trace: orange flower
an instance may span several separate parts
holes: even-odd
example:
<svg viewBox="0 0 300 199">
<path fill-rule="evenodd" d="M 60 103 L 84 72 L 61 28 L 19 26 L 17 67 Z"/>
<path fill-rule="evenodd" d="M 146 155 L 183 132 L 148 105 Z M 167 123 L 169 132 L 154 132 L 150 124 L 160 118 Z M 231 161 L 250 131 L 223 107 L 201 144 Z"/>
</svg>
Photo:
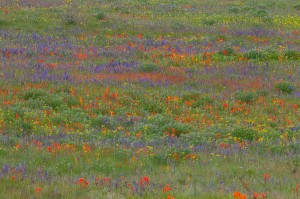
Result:
<svg viewBox="0 0 300 199">
<path fill-rule="evenodd" d="M 137 37 L 141 39 L 143 38 L 143 35 L 141 34 L 137 34 Z"/>
<path fill-rule="evenodd" d="M 227 52 L 229 51 L 223 50 L 222 53 L 223 55 L 228 56 L 229 53 Z"/>
<path fill-rule="evenodd" d="M 88 181 L 85 181 L 85 185 L 86 187 L 90 184 L 89 183 Z"/>
<path fill-rule="evenodd" d="M 14 181 L 15 180 L 15 176 L 11 176 L 11 180 Z"/>
<path fill-rule="evenodd" d="M 84 178 L 80 178 L 79 181 L 80 185 L 81 184 L 86 180 Z"/>
<path fill-rule="evenodd" d="M 173 189 L 169 186 L 171 185 L 165 184 L 167 185 L 163 188 L 163 192 L 168 192 L 172 190 Z"/>
<path fill-rule="evenodd" d="M 76 182 L 82 186 L 82 188 L 88 187 L 89 183 L 88 181 L 83 178 L 81 178 Z"/>
<path fill-rule="evenodd" d="M 246 194 L 242 194 L 241 192 L 235 191 L 233 194 L 234 199 L 246 199 Z"/>
<path fill-rule="evenodd" d="M 147 184 L 149 181 L 149 177 L 148 176 L 144 176 L 143 179 Z"/>
<path fill-rule="evenodd" d="M 270 174 L 264 174 L 264 181 L 266 182 L 270 180 Z"/>
<path fill-rule="evenodd" d="M 262 198 L 266 198 L 267 197 L 267 193 L 261 193 Z"/>
<path fill-rule="evenodd" d="M 41 188 L 40 187 L 36 187 L 35 190 L 35 191 L 38 195 L 41 191 Z"/>
</svg>

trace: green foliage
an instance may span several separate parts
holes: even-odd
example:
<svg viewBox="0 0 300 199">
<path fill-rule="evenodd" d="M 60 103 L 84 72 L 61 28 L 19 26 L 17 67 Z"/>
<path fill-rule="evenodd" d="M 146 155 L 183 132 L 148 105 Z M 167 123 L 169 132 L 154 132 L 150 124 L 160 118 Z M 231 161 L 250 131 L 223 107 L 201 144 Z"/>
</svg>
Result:
<svg viewBox="0 0 300 199">
<path fill-rule="evenodd" d="M 62 98 L 57 96 L 55 96 L 45 99 L 44 100 L 45 104 L 50 107 L 54 110 L 59 111 L 57 110 L 63 109 L 67 108 L 66 107 L 65 103 Z"/>
<path fill-rule="evenodd" d="M 279 55 L 277 51 L 275 50 L 267 49 L 269 50 L 264 51 L 264 58 L 265 56 L 264 60 L 277 60 Z"/>
<path fill-rule="evenodd" d="M 57 125 L 62 124 L 63 125 L 67 123 L 67 117 L 62 113 L 56 113 L 51 117 L 50 121 L 53 122 L 54 125 Z"/>
<path fill-rule="evenodd" d="M 234 129 L 231 133 L 231 136 L 236 138 L 240 140 L 249 141 L 253 141 L 259 138 L 257 131 L 253 130 L 255 129 L 249 128 L 238 128 Z"/>
<path fill-rule="evenodd" d="M 159 67 L 157 65 L 153 64 L 143 64 L 137 69 L 141 72 L 147 72 L 151 73 L 149 72 L 154 72 L 159 70 Z"/>
<path fill-rule="evenodd" d="M 212 104 L 214 102 L 213 98 L 208 96 L 203 96 L 201 97 L 195 101 L 192 105 L 193 108 L 200 107 L 205 106 L 203 105 Z"/>
<path fill-rule="evenodd" d="M 201 94 L 201 92 L 197 91 L 190 91 L 185 93 L 184 93 L 182 97 L 182 98 L 184 101 L 189 100 L 196 100 L 200 98 Z"/>
<path fill-rule="evenodd" d="M 117 123 L 113 118 L 105 115 L 98 115 L 96 118 L 92 119 L 91 120 L 91 127 L 98 129 L 103 128 L 101 127 L 105 127 L 111 129 L 112 129 L 116 127 Z M 86 116 L 87 118 L 87 115 Z"/>
<path fill-rule="evenodd" d="M 233 50 L 231 47 L 227 47 L 223 49 L 218 52 L 219 54 L 227 56 L 231 56 L 235 54 L 234 48 Z"/>
<path fill-rule="evenodd" d="M 102 11 L 98 11 L 96 14 L 96 19 L 99 20 L 104 20 L 106 17 L 105 13 Z"/>
<path fill-rule="evenodd" d="M 272 60 L 277 60 L 279 55 L 277 51 L 269 49 L 262 51 L 258 51 L 252 50 L 246 53 L 245 56 L 246 58 L 254 60 L 265 60 L 263 61 Z"/>
<path fill-rule="evenodd" d="M 294 60 L 299 60 L 300 58 L 300 52 L 299 51 L 289 50 L 284 53 L 284 57 L 287 59 Z"/>
<path fill-rule="evenodd" d="M 208 142 L 208 140 L 210 140 L 215 137 L 215 133 L 209 130 L 208 130 L 204 132 L 194 131 L 193 131 L 187 134 L 183 134 L 181 137 L 181 138 L 183 141 L 195 146 L 202 144 L 207 144 Z"/>
<path fill-rule="evenodd" d="M 300 4 L 296 4 L 296 6 L 295 4 L 293 8 L 299 11 L 300 9 Z"/>
<path fill-rule="evenodd" d="M 8 25 L 8 23 L 4 20 L 0 19 L 0 27 L 3 27 Z"/>
<path fill-rule="evenodd" d="M 257 17 L 264 17 L 268 16 L 268 12 L 264 10 L 260 9 L 258 10 L 256 10 L 252 11 L 252 14 Z"/>
<path fill-rule="evenodd" d="M 143 99 L 142 103 L 143 105 L 144 110 L 148 111 L 150 113 L 162 113 L 164 109 L 164 105 L 157 100 L 155 99 Z"/>
<path fill-rule="evenodd" d="M 203 19 L 202 22 L 202 24 L 209 26 L 213 26 L 212 25 L 216 24 L 216 21 L 213 19 Z"/>
<path fill-rule="evenodd" d="M 75 17 L 72 15 L 67 15 L 65 16 L 64 17 L 64 21 L 66 25 L 72 25 L 73 26 L 77 24 Z"/>
<path fill-rule="evenodd" d="M 187 134 L 193 131 L 195 129 L 189 124 L 187 124 L 175 121 L 173 121 L 165 125 L 164 126 L 163 128 L 164 132 L 172 132 L 172 129 L 174 129 L 174 132 L 177 137 L 179 137 L 185 134 Z"/>
<path fill-rule="evenodd" d="M 229 7 L 229 12 L 232 13 L 236 14 L 239 13 L 239 8 L 235 7 L 231 7 L 230 9 Z"/>
<path fill-rule="evenodd" d="M 281 83 L 277 83 L 275 86 L 275 88 L 279 91 L 284 94 L 292 94 L 295 90 L 296 89 L 294 85 L 288 82 L 279 82 Z"/>
<path fill-rule="evenodd" d="M 258 91 L 257 89 L 257 95 L 259 96 L 263 96 L 264 97 L 268 96 L 269 93 L 268 90 L 263 89 L 259 89 Z"/>
<path fill-rule="evenodd" d="M 80 105 L 79 99 L 78 99 L 73 96 L 68 96 L 64 98 L 65 103 L 66 101 L 67 106 L 72 107 L 72 106 L 76 106 Z"/>
<path fill-rule="evenodd" d="M 192 125 L 183 123 L 176 121 L 169 117 L 159 114 L 157 114 L 147 119 L 142 120 L 142 121 L 137 123 L 133 128 L 133 131 L 138 132 L 142 132 L 149 135 L 153 135 L 157 136 L 162 135 L 166 132 L 172 133 L 176 133 L 174 134 L 179 137 L 180 136 L 192 132 L 194 129 Z M 172 131 L 173 128 L 173 132 Z"/>
<path fill-rule="evenodd" d="M 250 103 L 255 101 L 257 97 L 257 94 L 252 92 L 245 92 L 239 91 L 241 92 L 237 92 L 235 95 L 235 99 L 240 101 L 243 102 Z"/>
<path fill-rule="evenodd" d="M 35 100 L 45 96 L 47 96 L 47 94 L 44 90 L 36 89 L 32 89 L 27 91 L 24 93 L 23 99 L 25 100 L 29 100 L 30 99 Z"/>
<path fill-rule="evenodd" d="M 181 30 L 185 30 L 185 25 L 179 22 L 175 21 L 174 24 L 173 22 L 171 26 L 173 30 L 174 28 L 175 32 L 177 29 L 177 31 Z"/>
<path fill-rule="evenodd" d="M 262 52 L 256 51 L 250 51 L 246 53 L 245 56 L 246 58 L 251 59 L 261 59 L 265 58 L 265 56 Z"/>
</svg>

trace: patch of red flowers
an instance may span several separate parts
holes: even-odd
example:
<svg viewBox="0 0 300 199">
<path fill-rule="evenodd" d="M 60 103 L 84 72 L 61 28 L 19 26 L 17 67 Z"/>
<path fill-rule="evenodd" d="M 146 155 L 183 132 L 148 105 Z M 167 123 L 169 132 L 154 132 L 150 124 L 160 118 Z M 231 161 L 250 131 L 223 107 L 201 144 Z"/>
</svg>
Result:
<svg viewBox="0 0 300 199">
<path fill-rule="evenodd" d="M 76 183 L 80 185 L 81 185 L 82 188 L 84 188 L 88 187 L 89 183 L 88 181 L 83 178 L 80 178 Z"/>
<path fill-rule="evenodd" d="M 147 176 L 142 177 L 144 178 L 140 178 L 140 183 L 139 181 L 140 186 L 143 186 L 146 182 L 146 184 L 149 183 L 149 177 Z"/>
<path fill-rule="evenodd" d="M 234 199 L 246 199 L 247 198 L 246 194 L 242 194 L 241 192 L 235 191 L 233 194 Z"/>
<path fill-rule="evenodd" d="M 162 188 L 163 192 L 168 192 L 172 190 L 173 189 L 169 186 L 171 185 L 166 184 L 164 188 L 163 189 Z"/>
<path fill-rule="evenodd" d="M 267 193 L 260 193 L 254 192 L 253 195 L 253 199 L 260 199 L 261 198 L 262 199 L 267 197 Z"/>
</svg>

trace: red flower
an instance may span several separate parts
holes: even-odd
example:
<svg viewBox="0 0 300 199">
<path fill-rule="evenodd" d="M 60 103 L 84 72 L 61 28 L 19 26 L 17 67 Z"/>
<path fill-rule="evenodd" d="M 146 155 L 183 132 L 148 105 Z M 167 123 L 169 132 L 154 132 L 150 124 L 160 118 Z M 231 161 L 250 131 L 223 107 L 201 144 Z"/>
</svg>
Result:
<svg viewBox="0 0 300 199">
<path fill-rule="evenodd" d="M 267 193 L 261 193 L 262 198 L 266 198 L 267 197 Z"/>
<path fill-rule="evenodd" d="M 84 178 L 80 178 L 79 181 L 80 185 L 81 184 L 86 180 Z"/>
<path fill-rule="evenodd" d="M 144 178 L 144 182 L 148 183 L 149 181 L 149 177 L 145 176 L 144 176 L 143 180 Z"/>
<path fill-rule="evenodd" d="M 41 192 L 41 188 L 40 187 L 36 187 L 35 190 L 36 193 L 40 193 Z"/>
<path fill-rule="evenodd" d="M 247 198 L 246 194 L 242 194 L 241 192 L 235 191 L 233 194 L 234 199 L 246 199 Z"/>
<path fill-rule="evenodd" d="M 89 182 L 87 181 L 85 181 L 85 186 L 88 186 L 89 184 Z"/>
<path fill-rule="evenodd" d="M 227 52 L 229 51 L 223 50 L 222 53 L 223 55 L 228 56 L 229 53 Z"/>
<path fill-rule="evenodd" d="M 270 174 L 264 174 L 264 180 L 265 182 L 270 180 Z"/>
<path fill-rule="evenodd" d="M 228 104 L 226 103 L 224 103 L 223 106 L 225 109 L 228 108 Z"/>
<path fill-rule="evenodd" d="M 143 186 L 143 180 L 144 179 L 140 178 L 140 183 L 139 181 L 140 186 Z"/>
<path fill-rule="evenodd" d="M 163 189 L 163 192 L 168 192 L 172 190 L 170 186 L 167 184 L 166 185 Z"/>
</svg>

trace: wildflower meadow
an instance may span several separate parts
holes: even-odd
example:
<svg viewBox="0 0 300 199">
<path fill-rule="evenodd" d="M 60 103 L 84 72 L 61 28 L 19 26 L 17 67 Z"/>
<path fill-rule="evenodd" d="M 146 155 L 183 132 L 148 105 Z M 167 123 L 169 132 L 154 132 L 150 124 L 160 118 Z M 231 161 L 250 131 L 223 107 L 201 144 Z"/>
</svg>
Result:
<svg viewBox="0 0 300 199">
<path fill-rule="evenodd" d="M 20 198 L 137 199 L 289 199 L 300 198 L 300 1 L 294 0 L 83 0 L 0 0 L 0 199 Z"/>
</svg>

